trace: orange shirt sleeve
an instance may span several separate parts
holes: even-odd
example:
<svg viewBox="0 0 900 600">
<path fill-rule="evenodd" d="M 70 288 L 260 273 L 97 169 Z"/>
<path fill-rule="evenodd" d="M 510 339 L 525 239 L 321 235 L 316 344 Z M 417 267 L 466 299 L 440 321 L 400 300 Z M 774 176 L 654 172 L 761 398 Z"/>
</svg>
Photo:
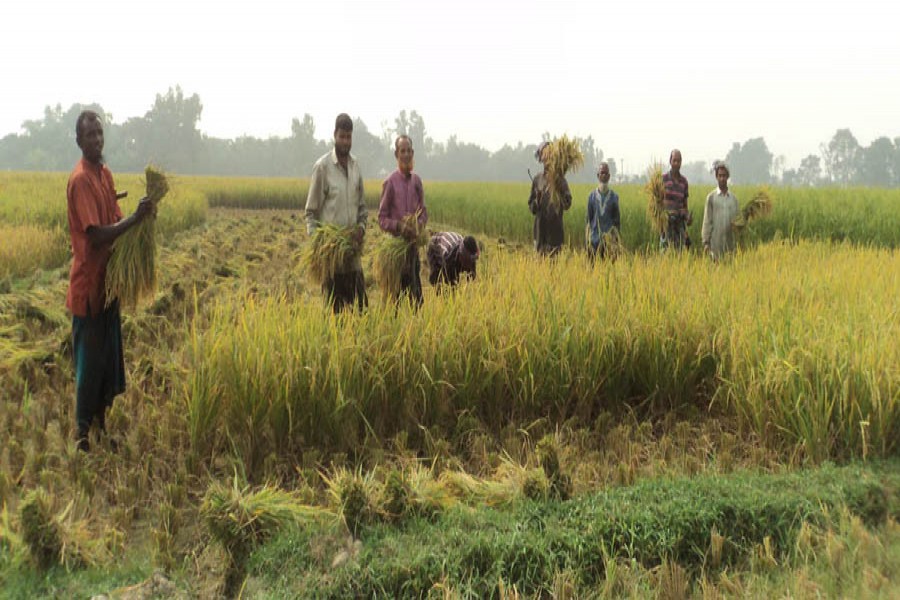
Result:
<svg viewBox="0 0 900 600">
<path fill-rule="evenodd" d="M 70 225 L 73 231 L 84 234 L 90 226 L 99 226 L 101 223 L 98 204 L 87 177 L 82 175 L 74 178 L 71 183 L 68 196 Z"/>
</svg>

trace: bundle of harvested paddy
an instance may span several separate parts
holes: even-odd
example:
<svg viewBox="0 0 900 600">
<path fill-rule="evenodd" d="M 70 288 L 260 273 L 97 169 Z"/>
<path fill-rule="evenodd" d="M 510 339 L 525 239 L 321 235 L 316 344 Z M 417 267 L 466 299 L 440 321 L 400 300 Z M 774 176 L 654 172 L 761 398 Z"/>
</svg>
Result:
<svg viewBox="0 0 900 600">
<path fill-rule="evenodd" d="M 647 174 L 648 179 L 644 189 L 648 198 L 647 215 L 651 225 L 658 234 L 663 235 L 666 231 L 668 224 L 668 214 L 664 206 L 665 196 L 665 189 L 662 178 L 662 168 L 660 164 L 654 164 L 649 167 Z"/>
<path fill-rule="evenodd" d="M 323 223 L 317 228 L 304 250 L 302 257 L 302 264 L 311 281 L 318 285 L 332 279 L 336 273 L 347 272 L 356 258 L 360 255 L 362 248 L 362 241 L 357 242 L 353 235 L 356 227 L 344 227 L 329 223 Z"/>
<path fill-rule="evenodd" d="M 560 203 L 560 195 L 561 191 L 558 187 L 558 183 L 564 178 L 568 171 L 580 169 L 584 164 L 584 157 L 577 139 L 569 139 L 565 134 L 563 136 L 549 143 L 543 151 L 544 155 L 545 172 L 550 183 L 551 205 L 558 207 Z"/>
<path fill-rule="evenodd" d="M 772 210 L 772 198 L 767 187 L 762 187 L 744 207 L 741 212 L 732 222 L 732 227 L 741 233 L 746 228 L 748 224 L 758 219 L 769 215 Z"/>
<path fill-rule="evenodd" d="M 375 249 L 373 259 L 374 274 L 380 290 L 385 298 L 395 297 L 400 293 L 401 277 L 405 270 L 409 267 L 410 255 L 414 247 L 425 245 L 428 241 L 428 237 L 424 227 L 418 221 L 420 213 L 418 210 L 415 214 L 406 215 L 401 221 L 400 230 L 405 231 L 411 228 L 415 229 L 416 235 L 414 239 L 410 240 L 404 237 L 388 235 L 382 237 Z"/>
<path fill-rule="evenodd" d="M 623 254 L 625 250 L 618 228 L 613 227 L 607 232 L 602 234 L 601 238 L 605 253 L 607 258 L 613 261 Z"/>
<path fill-rule="evenodd" d="M 156 275 L 155 260 L 157 252 L 156 243 L 156 216 L 154 212 L 118 238 L 113 244 L 112 255 L 108 263 L 105 282 L 107 306 L 117 299 L 125 307 L 135 307 L 142 298 L 154 296 L 156 289 Z M 145 169 L 146 195 L 155 207 L 169 190 L 167 178 L 161 171 L 150 165 Z"/>
</svg>

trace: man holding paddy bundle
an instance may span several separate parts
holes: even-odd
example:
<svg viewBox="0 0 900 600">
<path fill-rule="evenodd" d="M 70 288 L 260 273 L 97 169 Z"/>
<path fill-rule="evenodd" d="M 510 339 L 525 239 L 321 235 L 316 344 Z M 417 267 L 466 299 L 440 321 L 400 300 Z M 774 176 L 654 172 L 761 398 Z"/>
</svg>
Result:
<svg viewBox="0 0 900 600">
<path fill-rule="evenodd" d="M 611 236 L 618 236 L 621 226 L 620 221 L 619 198 L 616 192 L 609 188 L 610 172 L 608 162 L 601 162 L 597 170 L 598 187 L 591 192 L 588 198 L 586 220 L 588 232 L 588 253 L 592 260 L 598 255 L 602 259 L 612 253 L 612 249 L 606 246 L 612 243 Z"/>
<path fill-rule="evenodd" d="M 682 164 L 682 155 L 679 149 L 673 149 L 670 153 L 669 163 L 671 170 L 663 175 L 663 183 L 665 190 L 664 208 L 668 214 L 668 225 L 666 231 L 661 237 L 660 241 L 662 249 L 671 248 L 679 249 L 689 248 L 691 244 L 687 228 L 691 224 L 692 216 L 688 209 L 689 186 L 688 181 L 679 171 Z"/>
<path fill-rule="evenodd" d="M 476 265 L 480 254 L 478 244 L 474 237 L 470 236 L 465 237 L 455 232 L 439 232 L 432 236 L 427 248 L 426 257 L 430 269 L 429 282 L 439 293 L 445 283 L 452 288 L 456 286 L 463 274 L 472 279 L 476 278 Z"/>
<path fill-rule="evenodd" d="M 398 168 L 384 180 L 378 215 L 379 223 L 382 230 L 392 235 L 407 240 L 409 244 L 406 257 L 401 270 L 399 295 L 407 295 L 416 307 L 423 303 L 423 296 L 420 272 L 420 261 L 417 243 L 417 239 L 427 223 L 427 212 L 424 202 L 424 193 L 422 181 L 418 175 L 412 172 L 414 167 L 414 151 L 411 140 L 408 135 L 402 134 L 395 141 L 395 156 Z"/>
<path fill-rule="evenodd" d="M 368 214 L 365 202 L 362 176 L 357 160 L 351 155 L 353 123 L 348 114 L 342 113 L 336 117 L 334 136 L 334 148 L 315 163 L 311 177 L 306 206 L 307 231 L 312 236 L 320 224 L 328 223 L 341 227 L 352 228 L 353 243 L 358 247 L 362 246 Z M 322 284 L 323 293 L 335 313 L 339 313 L 346 307 L 356 305 L 361 311 L 368 303 L 359 253 L 342 271 L 330 274 Z"/>
<path fill-rule="evenodd" d="M 89 451 L 89 430 L 94 424 L 104 434 L 106 413 L 115 396 L 125 391 L 125 375 L 119 303 L 114 299 L 107 307 L 105 276 L 114 241 L 154 212 L 155 208 L 148 198 L 142 198 L 133 214 L 123 219 L 111 172 L 103 161 L 104 134 L 101 120 L 97 112 L 86 110 L 76 120 L 76 141 L 83 155 L 71 174 L 67 186 L 67 210 L 73 256 L 66 305 L 72 316 L 73 354 L 76 384 L 76 409 L 77 443 L 80 450 Z"/>
<path fill-rule="evenodd" d="M 558 252 L 564 241 L 563 213 L 571 207 L 572 196 L 563 172 L 553 177 L 549 175 L 548 166 L 550 160 L 551 144 L 545 141 L 540 144 L 535 153 L 535 157 L 543 166 L 543 172 L 534 177 L 528 202 L 530 211 L 535 217 L 533 229 L 534 245 L 539 254 L 553 256 Z"/>
<path fill-rule="evenodd" d="M 702 240 L 704 249 L 715 261 L 735 250 L 735 236 L 732 222 L 741 214 L 738 200 L 728 187 L 730 172 L 724 161 L 716 161 L 713 166 L 718 185 L 717 189 L 708 194 L 704 210 L 702 229 Z"/>
</svg>

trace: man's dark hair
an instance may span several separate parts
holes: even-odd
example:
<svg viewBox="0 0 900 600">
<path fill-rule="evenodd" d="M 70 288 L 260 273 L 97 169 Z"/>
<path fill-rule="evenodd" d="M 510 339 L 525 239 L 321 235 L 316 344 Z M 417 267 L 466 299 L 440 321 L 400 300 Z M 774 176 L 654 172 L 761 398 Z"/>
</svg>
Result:
<svg viewBox="0 0 900 600">
<path fill-rule="evenodd" d="M 474 256 L 478 254 L 479 250 L 478 245 L 476 239 L 472 236 L 466 236 L 463 241 L 463 246 L 469 254 Z"/>
<path fill-rule="evenodd" d="M 342 113 L 337 116 L 335 123 L 335 133 L 339 130 L 350 132 L 354 131 L 353 130 L 353 122 L 349 115 L 345 113 Z"/>
<path fill-rule="evenodd" d="M 76 140 L 80 140 L 86 123 L 90 122 L 101 121 L 100 117 L 97 112 L 90 110 L 83 110 L 77 118 L 75 128 L 76 136 Z"/>
<path fill-rule="evenodd" d="M 409 135 L 405 134 L 400 134 L 395 140 L 395 154 L 399 149 L 399 144 L 401 139 L 405 139 L 410 142 L 409 143 L 411 148 L 412 148 L 413 144 L 411 139 Z"/>
</svg>

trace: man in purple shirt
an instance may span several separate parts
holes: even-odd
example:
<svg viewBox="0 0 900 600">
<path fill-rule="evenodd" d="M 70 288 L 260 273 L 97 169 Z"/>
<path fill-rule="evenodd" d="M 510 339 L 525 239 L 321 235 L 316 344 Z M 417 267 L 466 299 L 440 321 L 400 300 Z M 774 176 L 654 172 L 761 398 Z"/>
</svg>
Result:
<svg viewBox="0 0 900 600">
<path fill-rule="evenodd" d="M 407 294 L 417 307 L 423 302 L 419 255 L 416 243 L 417 232 L 414 224 L 403 220 L 407 215 L 417 215 L 419 228 L 424 227 L 427 222 L 427 211 L 425 207 L 423 185 L 419 176 L 412 172 L 414 165 L 414 152 L 411 139 L 405 134 L 399 136 L 395 142 L 395 152 L 398 168 L 384 180 L 378 216 L 381 229 L 394 236 L 406 238 L 410 242 L 407 257 L 401 275 L 400 295 Z"/>
</svg>

